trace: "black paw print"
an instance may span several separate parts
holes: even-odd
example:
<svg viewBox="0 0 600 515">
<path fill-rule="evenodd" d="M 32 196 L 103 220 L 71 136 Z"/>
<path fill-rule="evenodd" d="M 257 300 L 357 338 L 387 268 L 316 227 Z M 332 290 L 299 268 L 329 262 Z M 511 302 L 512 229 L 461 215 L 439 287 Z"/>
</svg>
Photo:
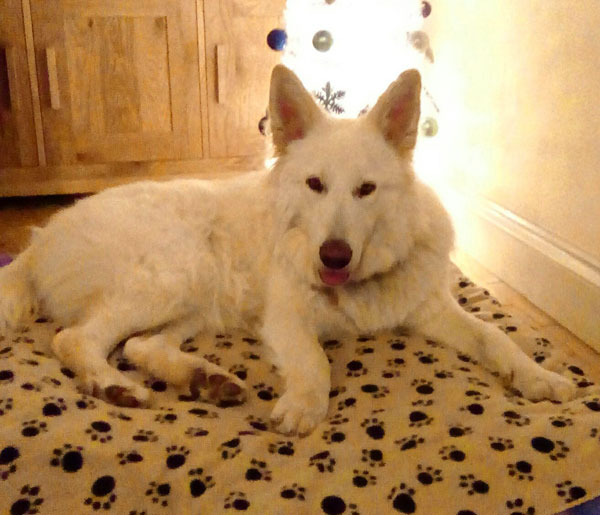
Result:
<svg viewBox="0 0 600 515">
<path fill-rule="evenodd" d="M 423 407 L 427 407 L 431 406 L 435 404 L 435 401 L 432 399 L 424 399 L 422 398 L 415 401 L 412 401 L 411 404 L 414 407 L 419 407 L 419 406 Z"/>
<path fill-rule="evenodd" d="M 417 428 L 429 425 L 433 422 L 434 419 L 426 413 L 422 411 L 418 410 L 413 410 L 409 415 L 409 427 L 417 427 Z"/>
<path fill-rule="evenodd" d="M 543 337 L 536 337 L 535 340 L 536 345 L 546 348 L 552 348 L 553 346 L 552 344 L 547 338 Z"/>
<path fill-rule="evenodd" d="M 425 442 L 425 439 L 415 434 L 396 440 L 394 443 L 399 445 L 401 451 L 405 451 L 417 448 L 417 447 Z"/>
<path fill-rule="evenodd" d="M 448 433 L 450 437 L 457 438 L 467 435 L 472 433 L 472 428 L 468 426 L 463 426 L 460 424 L 455 424 L 449 428 Z"/>
<path fill-rule="evenodd" d="M 444 370 L 435 370 L 434 372 L 434 376 L 439 379 L 449 379 L 454 378 L 454 375 L 452 371 Z"/>
<path fill-rule="evenodd" d="M 341 348 L 344 345 L 339 340 L 335 339 L 331 339 L 324 341 L 322 344 L 323 349 L 326 350 L 333 350 Z"/>
<path fill-rule="evenodd" d="M 459 487 L 467 489 L 468 495 L 479 494 L 487 494 L 489 491 L 489 485 L 485 481 L 478 479 L 477 480 L 473 474 L 468 474 L 464 475 L 460 475 Z"/>
<path fill-rule="evenodd" d="M 187 411 L 189 413 L 196 416 L 197 417 L 205 419 L 214 419 L 219 418 L 219 416 L 217 412 L 212 411 L 202 408 L 193 408 Z"/>
<path fill-rule="evenodd" d="M 0 450 L 0 480 L 4 481 L 12 474 L 16 472 L 17 468 L 17 464 L 16 463 L 20 455 L 19 449 L 13 446 L 8 446 Z"/>
<path fill-rule="evenodd" d="M 223 460 L 232 459 L 240 453 L 241 449 L 241 442 L 239 438 L 235 438 L 224 442 L 219 445 L 218 449 Z"/>
<path fill-rule="evenodd" d="M 530 418 L 526 416 L 520 414 L 512 410 L 507 411 L 503 412 L 503 417 L 506 423 L 510 425 L 514 425 L 518 427 L 526 426 L 530 424 Z"/>
<path fill-rule="evenodd" d="M 279 442 L 269 444 L 268 451 L 272 454 L 278 454 L 284 456 L 293 456 L 295 452 L 294 445 L 292 441 L 277 441 Z"/>
<path fill-rule="evenodd" d="M 449 460 L 456 462 L 461 462 L 466 459 L 466 455 L 464 452 L 453 445 L 447 446 L 442 447 L 438 453 L 444 461 Z"/>
<path fill-rule="evenodd" d="M 0 416 L 2 416 L 6 414 L 13 409 L 13 398 L 3 398 L 1 399 L 0 400 Z"/>
<path fill-rule="evenodd" d="M 367 435 L 374 440 L 379 440 L 385 437 L 385 431 L 384 427 L 385 423 L 376 418 L 367 418 L 361 423 L 361 427 L 365 428 Z"/>
<path fill-rule="evenodd" d="M 593 427 L 590 431 L 590 438 L 594 438 L 593 439 L 597 438 L 600 433 L 600 429 L 597 427 Z"/>
<path fill-rule="evenodd" d="M 144 457 L 136 450 L 132 450 L 130 451 L 123 451 L 117 454 L 117 458 L 119 459 L 119 465 L 123 465 L 142 462 Z"/>
<path fill-rule="evenodd" d="M 262 345 L 262 342 L 254 338 L 250 337 L 243 337 L 242 340 L 244 342 L 250 346 L 257 346 Z"/>
<path fill-rule="evenodd" d="M 401 372 L 400 371 L 395 369 L 386 368 L 382 370 L 381 375 L 382 378 L 387 379 L 397 378 L 401 376 Z"/>
<path fill-rule="evenodd" d="M 470 363 L 476 366 L 479 362 L 471 356 L 465 353 L 458 352 L 456 356 L 459 361 L 466 363 Z"/>
<path fill-rule="evenodd" d="M 216 348 L 221 349 L 231 349 L 233 346 L 233 342 L 228 339 L 222 338 L 224 339 L 217 339 L 215 345 Z"/>
<path fill-rule="evenodd" d="M 250 351 L 245 351 L 241 353 L 242 357 L 247 360 L 253 360 L 255 361 L 260 360 L 260 356 L 254 352 Z"/>
<path fill-rule="evenodd" d="M 36 419 L 28 421 L 22 423 L 22 427 L 21 434 L 26 437 L 34 437 L 43 432 L 47 432 L 47 425 L 45 422 L 41 422 Z"/>
<path fill-rule="evenodd" d="M 398 371 L 398 369 L 406 367 L 406 363 L 404 359 L 399 357 L 397 357 L 392 359 L 388 359 L 386 363 L 388 367 L 396 371 Z"/>
<path fill-rule="evenodd" d="M 146 430 L 140 429 L 131 439 L 137 442 L 154 442 L 158 441 L 158 436 L 151 430 Z"/>
<path fill-rule="evenodd" d="M 357 398 L 351 397 L 338 401 L 337 406 L 337 410 L 340 411 L 347 410 L 345 409 L 356 407 L 356 399 Z"/>
<path fill-rule="evenodd" d="M 93 410 L 97 408 L 97 406 L 96 401 L 91 397 L 86 396 L 88 395 L 83 395 L 81 398 L 76 401 L 76 405 L 78 409 L 83 410 Z"/>
<path fill-rule="evenodd" d="M 582 498 L 586 496 L 587 494 L 586 490 L 579 486 L 573 485 L 570 480 L 567 480 L 556 484 L 557 492 L 557 496 L 565 498 L 565 503 L 569 503 Z"/>
<path fill-rule="evenodd" d="M 111 425 L 105 421 L 99 420 L 91 423 L 89 428 L 85 429 L 85 433 L 89 435 L 92 441 L 98 441 L 101 443 L 106 443 L 112 440 L 113 438 L 111 433 L 112 429 Z"/>
<path fill-rule="evenodd" d="M 422 395 L 430 395 L 434 393 L 433 383 L 425 379 L 415 379 L 411 382 L 411 386 L 415 388 L 416 392 Z"/>
<path fill-rule="evenodd" d="M 94 511 L 102 509 L 105 510 L 110 510 L 112 503 L 116 502 L 117 497 L 114 491 L 116 484 L 114 477 L 106 475 L 95 480 L 91 488 L 91 496 L 85 499 L 84 504 L 92 507 Z"/>
<path fill-rule="evenodd" d="M 370 345 L 361 345 L 355 350 L 356 354 L 360 356 L 364 355 L 373 354 L 375 351 L 374 347 Z"/>
<path fill-rule="evenodd" d="M 199 437 L 207 436 L 209 433 L 209 431 L 201 427 L 188 427 L 186 431 L 185 430 L 185 435 L 192 438 Z"/>
<path fill-rule="evenodd" d="M 346 364 L 346 377 L 359 377 L 367 374 L 368 370 L 363 364 L 360 360 L 352 360 Z"/>
<path fill-rule="evenodd" d="M 211 363 L 215 365 L 220 366 L 221 364 L 221 357 L 215 354 L 204 354 L 203 357 L 205 359 Z"/>
<path fill-rule="evenodd" d="M 361 387 L 361 391 L 370 395 L 375 399 L 382 398 L 386 397 L 389 393 L 389 389 L 385 386 L 380 386 L 373 384 L 366 384 Z"/>
<path fill-rule="evenodd" d="M 267 431 L 269 428 L 269 423 L 262 419 L 263 418 L 252 416 L 254 415 L 249 415 L 246 419 L 246 420 L 250 425 L 253 429 L 255 429 L 259 431 Z"/>
<path fill-rule="evenodd" d="M 391 339 L 387 342 L 392 350 L 399 351 L 404 350 L 406 347 L 406 340 L 402 339 Z"/>
<path fill-rule="evenodd" d="M 246 481 L 271 481 L 272 477 L 271 471 L 267 468 L 267 464 L 263 461 L 257 460 L 253 458 L 250 463 L 250 467 L 246 470 L 245 477 Z"/>
<path fill-rule="evenodd" d="M 262 400 L 267 401 L 271 401 L 279 397 L 278 393 L 274 391 L 273 387 L 261 382 L 255 385 L 253 385 L 253 389 L 257 391 L 257 397 Z"/>
<path fill-rule="evenodd" d="M 226 497 L 224 507 L 226 509 L 232 509 L 240 511 L 246 511 L 250 507 L 250 503 L 247 499 L 246 495 L 242 492 L 230 492 L 228 496 Z"/>
<path fill-rule="evenodd" d="M 378 449 L 362 449 L 361 452 L 362 456 L 361 461 L 368 464 L 371 467 L 381 467 L 385 466 L 384 456 L 382 451 Z"/>
<path fill-rule="evenodd" d="M 520 497 L 515 499 L 509 500 L 506 501 L 506 506 L 510 511 L 510 515 L 535 515 L 535 508 L 532 506 L 525 507 L 524 502 Z"/>
<path fill-rule="evenodd" d="M 35 383 L 27 382 L 21 385 L 22 390 L 31 391 L 40 392 L 42 391 L 42 387 L 39 383 Z"/>
<path fill-rule="evenodd" d="M 432 484 L 435 482 L 441 482 L 443 479 L 441 470 L 430 466 L 425 466 L 421 464 L 418 464 L 417 469 L 417 474 L 416 479 L 422 484 L 427 486 Z"/>
<path fill-rule="evenodd" d="M 506 439 L 499 437 L 495 437 L 489 436 L 488 439 L 490 443 L 490 447 L 494 450 L 499 452 L 503 452 L 510 449 L 513 449 L 514 447 L 513 441 L 510 439 Z"/>
<path fill-rule="evenodd" d="M 563 441 L 558 440 L 554 441 L 545 437 L 534 437 L 531 441 L 532 448 L 541 453 L 549 456 L 554 461 L 565 458 L 570 450 Z"/>
<path fill-rule="evenodd" d="M 367 486 L 377 484 L 377 477 L 366 470 L 362 470 L 354 469 L 353 472 L 353 477 L 352 482 L 354 486 L 359 488 L 363 488 Z"/>
<path fill-rule="evenodd" d="M 234 364 L 228 371 L 228 372 L 236 376 L 240 379 L 243 380 L 247 380 L 248 368 L 246 367 L 242 364 Z"/>
<path fill-rule="evenodd" d="M 166 448 L 167 456 L 166 461 L 166 465 L 168 469 L 176 469 L 180 467 L 185 464 L 187 457 L 191 453 L 186 447 L 182 446 L 170 446 Z"/>
<path fill-rule="evenodd" d="M 12 370 L 6 369 L 4 370 L 0 370 L 0 385 L 9 384 L 13 382 L 14 380 L 14 374 Z"/>
<path fill-rule="evenodd" d="M 544 362 L 549 355 L 550 354 L 543 350 L 538 350 L 540 351 L 535 351 L 533 354 L 533 358 L 536 363 L 540 364 Z"/>
<path fill-rule="evenodd" d="M 3 347 L 0 351 L 0 360 L 8 359 L 13 357 L 14 355 L 14 351 L 13 353 L 12 347 L 8 346 L 9 347 Z M 3 341 L 4 337 L 1 337 L 0 342 Z"/>
<path fill-rule="evenodd" d="M 522 480 L 527 480 L 531 481 L 535 478 L 532 473 L 533 469 L 533 465 L 527 461 L 521 460 L 513 464 L 512 463 L 507 465 L 508 475 L 517 479 Z"/>
<path fill-rule="evenodd" d="M 340 443 L 346 440 L 346 434 L 334 428 L 330 428 L 332 429 L 325 430 L 322 435 L 322 439 L 325 440 L 329 444 L 336 443 Z"/>
<path fill-rule="evenodd" d="M 328 472 L 333 473 L 336 464 L 336 460 L 331 455 L 330 451 L 323 451 L 312 456 L 309 460 L 309 467 L 314 466 L 320 473 Z"/>
<path fill-rule="evenodd" d="M 599 412 L 600 410 L 600 398 L 596 397 L 589 401 L 584 401 L 583 404 L 590 410 L 595 412 Z"/>
<path fill-rule="evenodd" d="M 145 493 L 146 496 L 151 498 L 153 504 L 158 504 L 163 507 L 168 506 L 168 501 L 169 495 L 171 491 L 171 487 L 169 483 L 159 483 L 155 481 L 151 481 Z"/>
<path fill-rule="evenodd" d="M 570 418 L 562 416 L 553 416 L 549 418 L 551 425 L 557 428 L 562 428 L 569 427 L 573 425 L 573 420 Z"/>
<path fill-rule="evenodd" d="M 394 487 L 388 496 L 388 499 L 392 501 L 392 504 L 395 510 L 399 512 L 408 514 L 416 512 L 417 507 L 413 497 L 415 490 L 404 483 L 401 483 L 398 487 Z"/>
<path fill-rule="evenodd" d="M 53 455 L 50 461 L 50 465 L 54 467 L 61 467 L 63 471 L 72 473 L 77 471 L 82 468 L 84 461 L 82 453 L 84 447 L 78 446 L 74 446 L 70 444 L 66 444 L 61 448 L 55 448 L 52 453 Z"/>
<path fill-rule="evenodd" d="M 420 363 L 427 365 L 433 364 L 434 363 L 438 361 L 438 360 L 434 355 L 429 353 L 425 353 L 421 351 L 418 351 L 413 353 L 414 356 L 416 356 Z"/>
<path fill-rule="evenodd" d="M 212 476 L 205 474 L 203 468 L 196 468 L 188 471 L 188 475 L 190 479 L 189 488 L 191 496 L 195 498 L 202 496 L 206 491 L 206 490 L 215 486 Z"/>
<path fill-rule="evenodd" d="M 160 408 L 163 412 L 155 415 L 154 421 L 163 424 L 172 424 L 179 418 L 176 414 L 172 412 L 174 408 Z"/>
<path fill-rule="evenodd" d="M 44 499 L 39 497 L 41 487 L 37 486 L 24 485 L 20 491 L 20 498 L 13 502 L 10 511 L 11 514 L 35 514 L 39 513 L 39 507 L 44 503 Z"/>
<path fill-rule="evenodd" d="M 305 499 L 306 488 L 300 486 L 296 483 L 294 483 L 290 486 L 283 486 L 280 492 L 280 496 L 284 499 L 289 499 L 287 500 L 296 499 L 302 501 L 306 500 Z"/>
<path fill-rule="evenodd" d="M 60 416 L 63 412 L 67 410 L 66 404 L 63 398 L 45 397 L 42 399 L 45 403 L 42 409 L 43 415 L 49 417 L 56 416 Z"/>
</svg>

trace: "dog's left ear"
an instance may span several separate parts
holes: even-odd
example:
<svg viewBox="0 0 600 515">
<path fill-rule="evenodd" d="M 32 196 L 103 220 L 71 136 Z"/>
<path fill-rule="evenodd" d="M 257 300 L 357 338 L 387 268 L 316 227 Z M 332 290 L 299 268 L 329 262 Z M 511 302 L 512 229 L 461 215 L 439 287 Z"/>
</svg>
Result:
<svg viewBox="0 0 600 515">
<path fill-rule="evenodd" d="M 417 70 L 412 69 L 404 72 L 388 88 L 381 96 L 368 115 L 368 119 L 373 122 L 382 133 L 385 139 L 397 150 L 401 152 L 413 149 L 416 143 L 420 110 L 421 77 Z"/>
<path fill-rule="evenodd" d="M 273 70 L 271 78 L 269 109 L 269 115 L 273 141 L 276 155 L 284 154 L 289 144 L 295 140 L 303 139 L 307 133 L 323 116 L 322 112 L 296 75 L 283 65 L 277 65 Z"/>
</svg>

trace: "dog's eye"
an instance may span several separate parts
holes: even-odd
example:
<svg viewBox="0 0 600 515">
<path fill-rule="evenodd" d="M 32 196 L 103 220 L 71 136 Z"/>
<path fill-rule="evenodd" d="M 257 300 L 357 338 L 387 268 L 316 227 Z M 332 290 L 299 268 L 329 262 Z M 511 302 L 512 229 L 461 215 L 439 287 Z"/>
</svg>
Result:
<svg viewBox="0 0 600 515">
<path fill-rule="evenodd" d="M 306 181 L 306 183 L 310 189 L 318 193 L 322 193 L 323 192 L 325 188 L 321 180 L 317 177 L 309 177 Z"/>
<path fill-rule="evenodd" d="M 361 198 L 369 195 L 375 191 L 376 187 L 375 183 L 369 182 L 365 182 L 359 187 L 355 190 L 355 196 Z"/>
</svg>

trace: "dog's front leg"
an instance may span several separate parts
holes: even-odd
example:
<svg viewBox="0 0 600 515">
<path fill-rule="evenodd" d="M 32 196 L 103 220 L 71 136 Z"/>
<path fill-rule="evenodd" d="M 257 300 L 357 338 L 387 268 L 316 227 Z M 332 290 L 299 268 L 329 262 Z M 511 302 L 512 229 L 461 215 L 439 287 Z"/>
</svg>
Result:
<svg viewBox="0 0 600 515">
<path fill-rule="evenodd" d="M 576 393 L 575 385 L 566 378 L 542 367 L 527 356 L 522 349 L 497 327 L 485 322 L 466 312 L 456 303 L 449 293 L 444 292 L 434 296 L 422 307 L 421 312 L 416 318 L 413 324 L 416 330 L 425 336 L 447 344 L 460 351 L 470 355 L 481 362 L 483 366 L 498 374 L 522 393 L 525 398 L 535 401 L 546 399 L 564 402 L 573 399 Z"/>
<path fill-rule="evenodd" d="M 273 361 L 285 382 L 285 391 L 273 409 L 271 419 L 278 424 L 278 430 L 283 433 L 305 435 L 311 433 L 314 429 L 326 416 L 328 407 L 330 387 L 330 366 L 326 355 L 319 343 L 316 330 L 306 307 L 301 301 L 297 286 L 283 285 L 279 280 L 276 285 L 271 285 L 267 302 L 261 335 L 271 352 Z"/>
</svg>

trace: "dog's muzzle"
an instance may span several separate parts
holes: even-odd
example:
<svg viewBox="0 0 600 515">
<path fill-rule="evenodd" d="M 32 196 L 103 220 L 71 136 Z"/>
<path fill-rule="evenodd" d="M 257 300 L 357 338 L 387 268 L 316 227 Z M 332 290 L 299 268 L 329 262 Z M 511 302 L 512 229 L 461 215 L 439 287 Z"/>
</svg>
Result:
<svg viewBox="0 0 600 515">
<path fill-rule="evenodd" d="M 319 257 L 325 268 L 321 269 L 319 273 L 321 279 L 326 285 L 333 286 L 344 284 L 349 278 L 349 272 L 346 268 L 352 259 L 352 250 L 349 244 L 343 240 L 327 240 L 321 246 L 319 250 Z"/>
</svg>

